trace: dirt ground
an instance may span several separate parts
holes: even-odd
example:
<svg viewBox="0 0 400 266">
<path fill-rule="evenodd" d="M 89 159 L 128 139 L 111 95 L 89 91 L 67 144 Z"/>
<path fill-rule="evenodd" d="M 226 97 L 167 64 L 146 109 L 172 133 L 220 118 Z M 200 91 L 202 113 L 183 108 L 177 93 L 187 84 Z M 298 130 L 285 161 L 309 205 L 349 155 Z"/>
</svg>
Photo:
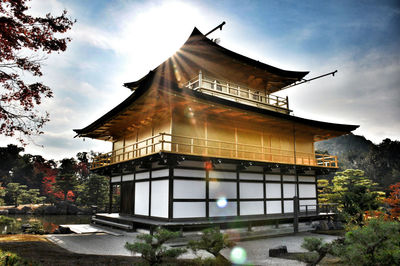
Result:
<svg viewBox="0 0 400 266">
<path fill-rule="evenodd" d="M 21 204 L 19 205 L 18 206 L 18 207 L 13 206 L 15 205 L 4 206 L 0 206 L 0 210 L 5 210 L 13 208 L 16 208 L 20 210 L 24 208 L 25 207 L 29 207 L 33 210 L 34 210 L 41 206 L 47 206 L 52 204 Z"/>
<path fill-rule="evenodd" d="M 38 235 L 0 235 L 0 249 L 4 251 L 9 251 L 17 254 L 21 257 L 26 259 L 31 260 L 44 266 L 57 265 L 63 266 L 76 265 L 82 266 L 123 265 L 143 265 L 143 260 L 137 257 L 119 256 L 112 256 L 90 255 L 74 253 L 60 247 L 49 241 L 45 237 Z M 187 260 L 171 260 L 167 263 L 174 265 L 182 266 L 191 265 L 197 265 L 193 261 Z"/>
<path fill-rule="evenodd" d="M 129 265 L 140 263 L 140 259 L 132 257 L 113 256 L 86 255 L 73 253 L 62 248 L 50 242 L 41 236 L 31 235 L 5 235 L 0 237 L 0 249 L 7 251 L 13 252 L 26 259 L 34 261 L 43 265 L 60 265 L 64 266 L 71 265 Z"/>
</svg>

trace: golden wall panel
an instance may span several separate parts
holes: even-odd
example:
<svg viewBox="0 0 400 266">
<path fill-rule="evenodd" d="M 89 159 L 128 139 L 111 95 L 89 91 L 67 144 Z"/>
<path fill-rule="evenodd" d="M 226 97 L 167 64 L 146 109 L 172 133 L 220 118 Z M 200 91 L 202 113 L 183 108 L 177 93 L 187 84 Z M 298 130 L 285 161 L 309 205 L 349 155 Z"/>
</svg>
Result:
<svg viewBox="0 0 400 266">
<path fill-rule="evenodd" d="M 262 138 L 262 131 L 256 132 L 258 131 L 252 131 L 241 128 L 237 128 L 237 132 L 238 152 L 239 158 L 252 159 L 256 160 L 261 160 L 262 158 L 262 148 L 261 144 Z"/>
<path fill-rule="evenodd" d="M 226 125 L 219 123 L 215 121 L 209 121 L 206 126 L 207 126 L 207 137 L 208 141 L 207 146 L 212 148 L 207 149 L 210 156 L 234 157 L 233 150 L 235 150 L 235 145 L 231 143 L 235 143 L 235 129 Z M 216 139 L 218 141 L 212 141 Z"/>
<path fill-rule="evenodd" d="M 121 161 L 121 153 L 124 160 L 142 156 L 162 150 L 186 154 L 192 154 L 216 157 L 235 158 L 249 160 L 257 160 L 293 164 L 294 160 L 294 140 L 293 131 L 268 125 L 261 125 L 246 119 L 222 119 L 218 117 L 208 117 L 206 113 L 187 112 L 182 108 L 174 110 L 173 117 L 154 121 L 130 132 L 126 137 L 114 142 L 114 154 L 118 155 L 117 159 Z M 315 164 L 315 158 L 313 154 L 313 137 L 304 134 L 296 136 L 296 164 Z M 151 138 L 165 132 L 163 147 L 161 143 L 161 137 Z M 117 150 L 122 148 L 125 142 L 125 149 Z"/>
<path fill-rule="evenodd" d="M 206 148 L 205 150 L 206 143 L 204 139 L 206 138 L 205 125 L 203 121 L 190 117 L 186 117 L 181 118 L 175 117 L 172 123 L 172 136 L 173 134 L 172 142 L 178 144 L 172 146 L 172 151 L 183 153 L 205 154 Z M 179 136 L 185 136 L 183 137 Z"/>
</svg>

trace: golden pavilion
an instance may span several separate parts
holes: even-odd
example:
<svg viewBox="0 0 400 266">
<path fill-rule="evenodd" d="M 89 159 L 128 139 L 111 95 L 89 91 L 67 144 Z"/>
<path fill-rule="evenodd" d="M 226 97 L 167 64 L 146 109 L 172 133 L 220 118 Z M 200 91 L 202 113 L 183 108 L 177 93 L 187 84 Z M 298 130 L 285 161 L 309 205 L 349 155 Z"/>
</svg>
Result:
<svg viewBox="0 0 400 266">
<path fill-rule="evenodd" d="M 139 80 L 123 84 L 132 91 L 130 96 L 113 109 L 86 127 L 74 130 L 79 136 L 112 142 L 112 150 L 95 158 L 90 166 L 92 171 L 109 177 L 111 188 L 119 187 L 120 203 L 116 213 L 97 215 L 95 221 L 130 229 L 138 225 L 202 225 L 237 221 L 246 222 L 257 222 L 294 216 L 293 200 L 295 196 L 299 199 L 300 213 L 306 209 L 315 216 L 319 216 L 317 184 L 318 175 L 326 174 L 339 168 L 336 155 L 316 154 L 313 143 L 350 133 L 359 126 L 329 123 L 292 116 L 288 98 L 272 94 L 302 80 L 309 72 L 289 71 L 271 66 L 226 49 L 204 35 L 196 27 L 189 38 L 175 54 Z M 112 199 L 112 188 L 110 194 L 110 207 Z"/>
</svg>

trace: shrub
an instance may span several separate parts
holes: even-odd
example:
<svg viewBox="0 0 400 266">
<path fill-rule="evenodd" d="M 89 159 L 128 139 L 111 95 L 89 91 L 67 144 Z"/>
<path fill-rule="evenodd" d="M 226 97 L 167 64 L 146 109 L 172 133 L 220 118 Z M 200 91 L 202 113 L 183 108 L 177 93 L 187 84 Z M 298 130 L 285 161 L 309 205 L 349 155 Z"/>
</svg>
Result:
<svg viewBox="0 0 400 266">
<path fill-rule="evenodd" d="M 210 253 L 214 255 L 216 259 L 220 260 L 224 258 L 220 253 L 221 250 L 225 248 L 232 248 L 235 244 L 234 242 L 228 239 L 228 235 L 221 233 L 219 228 L 215 227 L 216 228 L 212 228 L 206 229 L 202 231 L 203 233 L 201 239 L 197 241 L 189 241 L 188 247 L 195 251 L 195 252 L 200 249 L 205 250 Z"/>
<path fill-rule="evenodd" d="M 306 255 L 305 258 L 311 265 L 317 265 L 327 254 L 331 252 L 332 248 L 332 243 L 323 243 L 322 238 L 309 237 L 305 237 L 304 240 L 303 244 L 300 246 L 311 252 L 315 252 L 319 254 L 317 255 L 319 256 L 310 254 L 311 255 Z"/>
<path fill-rule="evenodd" d="M 176 238 L 180 236 L 180 232 L 172 232 L 166 229 L 158 228 L 153 235 L 145 234 L 140 234 L 136 237 L 140 240 L 145 242 L 138 242 L 132 243 L 126 242 L 125 248 L 133 253 L 140 253 L 142 258 L 147 261 L 151 265 L 156 265 L 162 263 L 164 259 L 169 258 L 175 258 L 182 254 L 186 252 L 186 249 L 180 248 L 168 248 L 164 246 L 164 243 L 172 239 Z"/>
<path fill-rule="evenodd" d="M 20 266 L 24 265 L 28 265 L 32 266 L 35 265 L 39 265 L 35 262 L 29 261 L 18 256 L 17 254 L 10 252 L 0 250 L 0 265 L 9 266 L 16 265 Z"/>
<path fill-rule="evenodd" d="M 16 222 L 16 220 L 12 218 L 5 216 L 0 215 L 0 225 L 4 226 L 5 225 L 10 225 Z"/>
<path fill-rule="evenodd" d="M 386 221 L 382 219 L 370 219 L 365 226 L 349 232 L 345 236 L 344 243 L 339 245 L 335 245 L 333 249 L 335 255 L 339 256 L 343 261 L 345 263 L 351 265 L 400 265 L 400 222 Z"/>
<path fill-rule="evenodd" d="M 309 252 L 311 253 L 300 253 L 295 255 L 296 260 L 302 261 L 308 263 L 313 263 L 317 260 L 319 256 L 318 254 L 314 252 Z"/>
<path fill-rule="evenodd" d="M 42 222 L 38 220 L 33 219 L 29 221 L 30 228 L 29 226 L 25 231 L 26 233 L 31 234 L 44 234 L 46 233 L 44 229 L 43 223 Z"/>
</svg>

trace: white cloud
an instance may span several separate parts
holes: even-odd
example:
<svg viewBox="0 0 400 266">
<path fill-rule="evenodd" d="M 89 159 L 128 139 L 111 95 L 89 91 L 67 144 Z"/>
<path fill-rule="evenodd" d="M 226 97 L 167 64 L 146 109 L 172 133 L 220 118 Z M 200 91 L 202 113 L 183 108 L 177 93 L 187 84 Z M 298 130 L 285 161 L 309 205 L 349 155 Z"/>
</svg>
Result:
<svg viewBox="0 0 400 266">
<path fill-rule="evenodd" d="M 339 56 L 329 61 L 323 62 L 323 65 L 314 66 L 313 69 L 326 69 L 330 66 L 339 66 L 339 71 L 335 77 L 328 77 L 288 89 L 287 92 L 296 115 L 319 120 L 340 123 L 356 124 L 361 126 L 354 133 L 363 135 L 377 143 L 386 138 L 399 139 L 400 119 L 398 115 L 400 111 L 400 75 L 400 67 L 399 63 L 400 56 L 375 50 L 370 50 L 361 58 L 357 59 Z"/>
</svg>

